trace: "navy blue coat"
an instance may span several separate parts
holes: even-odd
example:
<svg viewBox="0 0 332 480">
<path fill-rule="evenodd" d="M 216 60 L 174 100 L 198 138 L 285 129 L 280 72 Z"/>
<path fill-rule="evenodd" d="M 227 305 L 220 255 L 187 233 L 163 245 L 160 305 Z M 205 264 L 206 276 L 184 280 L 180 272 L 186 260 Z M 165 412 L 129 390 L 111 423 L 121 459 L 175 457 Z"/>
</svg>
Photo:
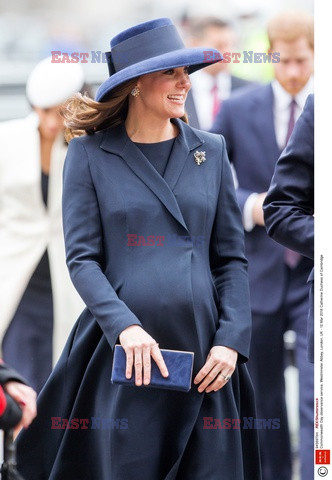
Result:
<svg viewBox="0 0 332 480">
<path fill-rule="evenodd" d="M 264 214 L 265 222 L 268 233 L 274 240 L 287 247 L 298 252 L 314 261 L 314 133 L 314 98 L 311 94 L 307 100 L 304 110 L 296 124 L 294 130 L 286 147 L 278 161 L 275 170 L 267 196 L 264 203 Z M 312 282 L 310 309 L 308 320 L 308 358 L 313 362 L 314 358 L 313 351 L 313 341 L 314 327 L 313 317 L 314 313 L 313 296 L 313 270 L 308 281 Z"/>
<path fill-rule="evenodd" d="M 219 478 L 221 471 L 225 480 L 260 479 L 256 430 L 203 429 L 205 416 L 222 419 L 255 416 L 252 386 L 244 363 L 248 357 L 251 327 L 247 272 L 242 225 L 223 137 L 194 130 L 179 120 L 173 120 L 180 130 L 163 178 L 128 137 L 124 125 L 72 140 L 69 146 L 64 173 L 63 213 L 67 261 L 72 280 L 87 306 L 75 326 L 59 362 L 39 398 L 39 416 L 29 430 L 21 435 L 18 444 L 19 468 L 26 479 L 72 480 L 76 479 L 120 480 L 132 478 L 146 480 Z M 121 331 L 132 324 L 141 325 L 164 348 L 195 351 L 193 378 L 204 363 L 212 345 L 226 345 L 239 351 L 239 364 L 226 388 L 211 394 L 199 394 L 194 384 L 189 393 L 114 385 L 110 383 L 113 348 Z M 51 417 L 88 418 L 88 429 L 51 429 Z M 91 429 L 93 418 L 113 419 L 112 428 Z M 198 166 L 194 160 L 194 152 L 205 151 L 206 161 Z M 127 428 L 113 428 L 119 418 Z M 141 245 L 132 245 L 136 237 Z"/>
<path fill-rule="evenodd" d="M 273 92 L 271 84 L 259 86 L 255 89 L 249 88 L 243 89 L 224 102 L 212 128 L 214 133 L 222 133 L 225 138 L 229 157 L 235 168 L 239 185 L 237 189 L 237 198 L 242 211 L 249 196 L 255 192 L 259 193 L 268 191 L 276 163 L 281 153 L 276 140 L 273 113 Z M 252 311 L 256 314 L 270 314 L 278 311 L 282 304 L 288 276 L 284 261 L 284 247 L 268 237 L 265 227 L 256 225 L 253 230 L 245 233 L 246 253 L 249 263 L 249 276 Z M 304 276 L 308 276 L 313 264 L 311 260 L 303 258 L 297 268 L 299 273 Z"/>
</svg>

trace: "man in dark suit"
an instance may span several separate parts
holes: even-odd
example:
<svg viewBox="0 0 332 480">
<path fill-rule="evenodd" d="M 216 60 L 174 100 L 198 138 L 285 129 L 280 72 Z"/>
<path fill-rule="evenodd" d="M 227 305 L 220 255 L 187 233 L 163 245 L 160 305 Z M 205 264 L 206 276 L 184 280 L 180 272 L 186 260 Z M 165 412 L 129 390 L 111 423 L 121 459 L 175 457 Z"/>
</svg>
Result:
<svg viewBox="0 0 332 480">
<path fill-rule="evenodd" d="M 279 159 L 263 206 L 265 223 L 269 236 L 279 243 L 298 252 L 302 255 L 314 260 L 314 122 L 314 95 L 309 95 L 304 110 L 295 127 L 286 148 Z M 314 316 L 313 293 L 313 269 L 308 280 L 311 287 L 308 320 L 308 360 L 314 363 Z"/>
<path fill-rule="evenodd" d="M 275 80 L 270 84 L 237 94 L 223 103 L 222 108 L 212 128 L 212 132 L 221 133 L 225 136 L 228 152 L 236 172 L 238 184 L 238 200 L 243 213 L 243 221 L 246 234 L 246 252 L 249 262 L 249 274 L 253 320 L 253 332 L 249 367 L 256 390 L 258 418 L 280 418 L 280 430 L 259 430 L 260 437 L 263 475 L 264 480 L 291 480 L 291 453 L 286 411 L 284 373 L 284 350 L 283 335 L 286 330 L 294 330 L 297 336 L 296 345 L 296 355 L 300 384 L 300 444 L 301 480 L 313 479 L 313 366 L 308 363 L 306 353 L 306 320 L 308 309 L 308 289 L 307 278 L 313 266 L 313 261 L 283 247 L 270 239 L 265 231 L 262 205 L 278 159 L 287 142 L 295 122 L 301 113 L 307 97 L 312 91 L 313 55 L 313 19 L 308 15 L 288 12 L 272 19 L 267 27 L 271 51 L 280 52 L 280 63 L 274 63 Z"/>
<path fill-rule="evenodd" d="M 229 71 L 229 63 L 219 62 L 213 64 L 202 71 L 198 71 L 191 76 L 192 87 L 188 94 L 186 102 L 186 111 L 189 118 L 189 122 L 191 126 L 205 130 L 209 130 L 211 127 L 222 102 L 230 96 L 232 92 L 246 86 L 254 84 L 244 79 L 233 75 Z M 196 47 L 209 45 L 222 53 L 234 51 L 234 33 L 230 24 L 216 17 L 206 17 L 198 20 L 192 20 L 189 24 L 189 42 L 190 46 Z"/>
</svg>

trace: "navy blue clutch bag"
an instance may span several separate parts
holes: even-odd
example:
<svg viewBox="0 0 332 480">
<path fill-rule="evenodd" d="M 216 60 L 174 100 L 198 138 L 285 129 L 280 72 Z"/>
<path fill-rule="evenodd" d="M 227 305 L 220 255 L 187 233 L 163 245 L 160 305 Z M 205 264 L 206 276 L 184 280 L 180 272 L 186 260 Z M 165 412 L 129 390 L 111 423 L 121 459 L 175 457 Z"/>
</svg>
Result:
<svg viewBox="0 0 332 480">
<path fill-rule="evenodd" d="M 160 349 L 169 373 L 169 377 L 165 378 L 161 375 L 160 370 L 155 362 L 151 357 L 151 379 L 149 385 L 141 385 L 144 387 L 150 387 L 175 390 L 187 392 L 190 390 L 192 377 L 194 353 L 174 350 Z M 115 345 L 112 370 L 111 381 L 113 383 L 131 386 L 135 386 L 135 379 L 134 370 L 131 378 L 127 379 L 125 375 L 126 363 L 126 355 L 124 350 L 121 345 Z"/>
</svg>

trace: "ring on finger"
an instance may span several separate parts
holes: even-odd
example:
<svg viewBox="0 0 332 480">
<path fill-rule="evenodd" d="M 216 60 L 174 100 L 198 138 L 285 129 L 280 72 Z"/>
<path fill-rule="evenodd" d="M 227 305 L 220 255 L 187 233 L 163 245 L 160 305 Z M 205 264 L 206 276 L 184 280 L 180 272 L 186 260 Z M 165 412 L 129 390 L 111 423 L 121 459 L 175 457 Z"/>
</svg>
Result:
<svg viewBox="0 0 332 480">
<path fill-rule="evenodd" d="M 232 377 L 227 375 L 228 376 L 226 376 L 221 373 L 220 374 L 224 379 L 227 383 L 230 379 Z"/>
</svg>

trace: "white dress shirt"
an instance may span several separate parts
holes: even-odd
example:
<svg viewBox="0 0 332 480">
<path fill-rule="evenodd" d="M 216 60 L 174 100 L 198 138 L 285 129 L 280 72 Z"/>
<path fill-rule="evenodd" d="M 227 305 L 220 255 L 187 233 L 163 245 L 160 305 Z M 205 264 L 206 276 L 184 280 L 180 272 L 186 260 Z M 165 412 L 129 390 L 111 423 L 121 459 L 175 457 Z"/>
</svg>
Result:
<svg viewBox="0 0 332 480">
<path fill-rule="evenodd" d="M 213 76 L 201 70 L 190 75 L 192 86 L 192 93 L 196 109 L 199 122 L 201 129 L 208 131 L 212 126 L 213 122 L 213 96 L 211 92 L 214 85 L 217 84 L 220 101 L 227 99 L 230 95 L 231 91 L 231 75 L 227 72 L 220 72 L 217 76 Z"/>
<path fill-rule="evenodd" d="M 290 112 L 290 105 L 293 98 L 296 102 L 295 113 L 295 121 L 297 121 L 303 110 L 307 98 L 309 94 L 313 93 L 313 77 L 311 77 L 303 89 L 294 97 L 293 97 L 287 92 L 284 89 L 276 79 L 271 83 L 274 97 L 274 121 L 277 144 L 281 150 L 285 147 L 285 141 L 287 134 Z"/>
<path fill-rule="evenodd" d="M 280 84 L 277 80 L 272 81 L 271 85 L 273 90 L 274 102 L 273 110 L 274 116 L 274 123 L 276 139 L 278 145 L 281 150 L 283 150 L 285 146 L 285 142 L 287 135 L 290 113 L 290 105 L 293 97 L 296 102 L 295 113 L 295 121 L 297 121 L 303 110 L 307 98 L 309 94 L 313 93 L 313 77 L 310 77 L 307 83 L 301 91 L 294 97 L 291 96 Z M 258 194 L 259 193 L 252 193 L 248 198 L 244 206 L 243 215 L 243 221 L 244 229 L 249 232 L 254 228 L 255 224 L 253 217 L 253 210 Z"/>
</svg>

